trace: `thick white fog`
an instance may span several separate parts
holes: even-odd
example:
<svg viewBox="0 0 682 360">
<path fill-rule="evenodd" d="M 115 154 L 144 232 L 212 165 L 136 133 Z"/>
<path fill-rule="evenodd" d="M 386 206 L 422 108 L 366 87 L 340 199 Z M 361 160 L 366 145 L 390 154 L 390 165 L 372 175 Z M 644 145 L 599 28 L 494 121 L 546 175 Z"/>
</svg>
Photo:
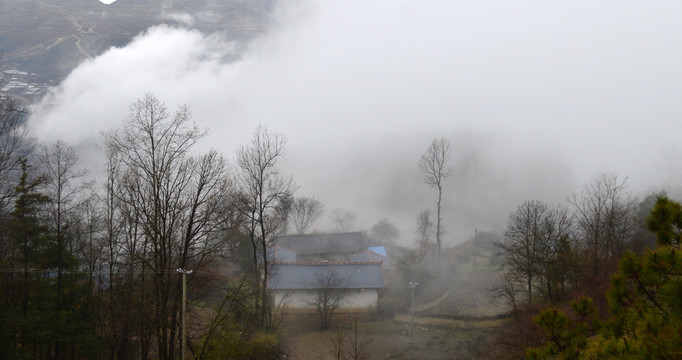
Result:
<svg viewBox="0 0 682 360">
<path fill-rule="evenodd" d="M 433 137 L 448 137 L 453 143 L 453 176 L 445 186 L 444 220 L 449 244 L 459 242 L 478 229 L 495 230 L 504 225 L 507 214 L 525 199 L 559 202 L 604 171 L 628 177 L 633 190 L 640 195 L 679 180 L 675 153 L 682 126 L 682 24 L 679 20 L 682 4 L 672 1 L 651 2 L 629 1 L 413 1 L 281 1 L 272 15 L 272 27 L 250 44 L 232 44 L 215 35 L 184 28 L 152 27 L 124 48 L 114 48 L 76 68 L 51 97 L 35 107 L 31 125 L 37 138 L 46 141 L 59 138 L 85 149 L 101 141 L 101 131 L 118 126 L 133 101 L 151 91 L 173 109 L 179 104 L 189 104 L 196 123 L 211 130 L 201 149 L 215 148 L 231 158 L 237 147 L 248 142 L 254 128 L 261 124 L 288 137 L 288 151 L 281 168 L 300 186 L 299 194 L 319 197 L 328 211 L 339 207 L 358 214 L 358 228 L 366 229 L 384 216 L 399 225 L 402 243 L 414 239 L 415 216 L 422 208 L 435 208 L 436 193 L 421 181 L 417 161 Z M 189 14 L 169 14 L 189 24 L 193 23 Z M 97 164 L 91 151 L 84 153 L 84 163 Z M 316 227 L 327 231 L 328 225 L 322 220 Z"/>
</svg>

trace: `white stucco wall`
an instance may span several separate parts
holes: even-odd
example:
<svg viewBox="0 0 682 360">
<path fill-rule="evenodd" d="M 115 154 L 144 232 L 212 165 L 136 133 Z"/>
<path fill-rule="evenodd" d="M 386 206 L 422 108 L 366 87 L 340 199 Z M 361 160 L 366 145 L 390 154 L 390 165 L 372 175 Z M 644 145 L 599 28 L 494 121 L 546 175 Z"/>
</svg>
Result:
<svg viewBox="0 0 682 360">
<path fill-rule="evenodd" d="M 274 290 L 274 300 L 278 304 L 285 304 L 292 309 L 315 309 L 314 303 L 318 293 L 314 290 Z M 350 289 L 341 308 L 352 309 L 359 309 L 363 308 L 376 307 L 378 303 L 378 293 L 377 289 Z"/>
</svg>

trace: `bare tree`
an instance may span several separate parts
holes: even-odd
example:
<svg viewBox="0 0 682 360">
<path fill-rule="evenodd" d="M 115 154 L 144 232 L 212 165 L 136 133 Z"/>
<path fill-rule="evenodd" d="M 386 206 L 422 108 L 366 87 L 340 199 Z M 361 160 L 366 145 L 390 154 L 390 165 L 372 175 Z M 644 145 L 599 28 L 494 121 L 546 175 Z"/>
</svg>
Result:
<svg viewBox="0 0 682 360">
<path fill-rule="evenodd" d="M 508 305 L 511 309 L 513 315 L 518 319 L 520 314 L 521 302 L 519 298 L 523 291 L 519 287 L 518 278 L 508 271 L 499 272 L 499 280 L 488 289 L 491 295 L 496 298 L 502 298 Z"/>
<path fill-rule="evenodd" d="M 431 239 L 431 235 L 433 231 L 433 224 L 431 220 L 430 209 L 424 209 L 418 214 L 417 219 L 417 231 L 419 238 L 419 247 L 421 251 L 426 251 L 429 245 Z"/>
<path fill-rule="evenodd" d="M 0 95 L 0 267 L 8 268 L 13 266 L 15 252 L 13 248 L 9 233 L 12 209 L 14 201 L 18 195 L 15 189 L 18 185 L 22 175 L 20 159 L 26 157 L 30 150 L 30 144 L 27 138 L 27 134 L 22 124 L 25 113 L 12 98 Z M 4 297 L 5 304 L 12 299 L 12 294 Z"/>
<path fill-rule="evenodd" d="M 539 252 L 539 261 L 538 274 L 541 281 L 540 293 L 544 295 L 544 298 L 550 301 L 554 301 L 559 300 L 566 290 L 565 288 L 567 281 L 574 278 L 573 274 L 575 266 L 573 248 L 571 241 L 571 237 L 573 232 L 573 223 L 572 218 L 567 207 L 560 205 L 553 207 L 548 207 L 542 225 Z"/>
<path fill-rule="evenodd" d="M 336 271 L 330 270 L 318 275 L 315 285 L 316 289 L 316 296 L 311 305 L 315 306 L 317 312 L 320 318 L 321 328 L 325 329 L 329 328 L 334 313 L 343 305 L 349 293 L 349 278 L 341 277 Z"/>
<path fill-rule="evenodd" d="M 414 282 L 424 285 L 429 280 L 433 277 L 432 273 L 432 269 L 430 269 L 429 259 L 425 251 L 410 249 L 404 249 L 396 260 L 395 267 L 402 275 L 405 283 Z"/>
<path fill-rule="evenodd" d="M 330 215 L 330 216 L 334 224 L 333 231 L 338 232 L 347 232 L 352 230 L 355 226 L 355 222 L 357 218 L 357 214 L 339 208 L 335 208 Z"/>
<path fill-rule="evenodd" d="M 271 327 L 273 318 L 272 309 L 267 292 L 267 287 L 269 276 L 268 248 L 277 236 L 285 230 L 286 218 L 282 216 L 281 203 L 283 199 L 289 199 L 295 188 L 291 178 L 281 174 L 277 168 L 277 163 L 285 152 L 286 138 L 279 133 L 268 131 L 265 127 L 259 126 L 254 132 L 250 145 L 241 147 L 237 152 L 238 180 L 239 189 L 236 195 L 236 204 L 245 218 L 244 225 L 244 231 L 248 236 L 250 243 L 255 277 L 256 281 L 260 281 L 260 286 L 256 288 L 259 295 L 254 305 L 260 315 L 260 321 L 263 327 L 267 328 Z"/>
<path fill-rule="evenodd" d="M 306 233 L 311 225 L 323 215 L 324 211 L 324 206 L 321 201 L 314 197 L 295 197 L 291 206 L 290 217 L 293 224 L 295 233 L 300 234 Z"/>
<path fill-rule="evenodd" d="M 339 321 L 330 334 L 328 340 L 328 347 L 334 360 L 360 360 L 367 359 L 369 356 L 367 349 L 372 340 L 361 335 L 358 326 L 358 317 L 356 313 L 351 320 L 346 317 Z"/>
<path fill-rule="evenodd" d="M 572 228 L 572 221 L 567 208 L 560 205 L 551 207 L 540 201 L 526 201 L 510 214 L 503 242 L 496 244 L 503 250 L 506 259 L 504 281 L 519 283 L 517 284 L 504 284 L 499 291 L 508 300 L 517 301 L 516 295 L 508 292 L 524 287 L 527 297 L 528 305 L 532 305 L 536 289 L 545 300 L 553 301 L 558 299 L 564 290 L 564 286 L 572 270 L 572 249 L 570 239 Z M 514 303 L 516 309 L 518 304 Z"/>
<path fill-rule="evenodd" d="M 441 237 L 442 233 L 441 228 L 441 211 L 442 191 L 445 180 L 451 175 L 451 169 L 446 166 L 451 156 L 451 144 L 448 139 L 442 138 L 440 139 L 434 139 L 426 151 L 421 157 L 419 162 L 419 166 L 424 177 L 424 182 L 438 190 L 437 212 L 436 227 L 436 238 L 438 259 L 440 260 L 441 250 Z"/>
<path fill-rule="evenodd" d="M 534 281 L 539 267 L 540 257 L 540 251 L 543 223 L 547 210 L 547 205 L 539 201 L 526 201 L 521 205 L 509 216 L 504 241 L 497 245 L 503 250 L 506 259 L 507 271 L 510 271 L 512 275 L 522 279 L 525 285 L 528 303 L 532 304 Z"/>
<path fill-rule="evenodd" d="M 100 313 L 101 321 L 109 325 L 103 329 L 102 337 L 109 346 L 110 357 L 120 356 L 132 358 L 137 350 L 141 359 L 146 359 L 149 351 L 152 319 L 147 319 L 148 308 L 145 304 L 147 294 L 144 291 L 147 265 L 146 246 L 139 246 L 141 235 L 137 228 L 138 220 L 134 214 L 134 209 L 126 204 L 135 202 L 122 200 L 133 196 L 124 185 L 125 166 L 121 149 L 113 142 L 108 141 L 103 150 L 106 160 L 104 165 L 105 175 L 102 193 L 98 198 L 101 205 L 103 234 L 104 252 L 97 270 L 98 275 L 99 291 L 106 295 L 102 300 L 103 305 Z M 113 137 L 115 132 L 106 136 Z"/>
<path fill-rule="evenodd" d="M 12 98 L 0 95 L 0 212 L 6 212 L 8 206 L 12 200 L 12 196 L 20 174 L 20 168 L 19 159 L 26 156 L 31 149 L 30 144 L 27 139 L 27 131 L 23 126 L 24 117 L 26 113 L 16 101 Z"/>
<path fill-rule="evenodd" d="M 627 179 L 620 179 L 614 174 L 602 174 L 599 178 L 584 187 L 580 193 L 574 193 L 568 200 L 574 207 L 577 229 L 579 238 L 590 254 L 593 267 L 593 274 L 597 275 L 604 260 L 618 258 L 625 250 L 627 243 L 636 227 L 637 202 L 631 195 L 627 188 Z"/>
<path fill-rule="evenodd" d="M 395 225 L 389 219 L 383 218 L 370 228 L 370 237 L 380 245 L 384 245 L 386 243 L 391 243 L 399 237 L 399 231 Z"/>
<path fill-rule="evenodd" d="M 179 336 L 178 320 L 182 278 L 175 273 L 177 268 L 196 268 L 203 265 L 209 255 L 218 250 L 221 239 L 215 235 L 219 225 L 219 211 L 223 203 L 228 201 L 230 185 L 226 175 L 226 164 L 223 158 L 214 152 L 198 157 L 190 155 L 190 150 L 205 133 L 194 126 L 189 125 L 190 115 L 187 106 L 182 106 L 173 114 L 169 113 L 165 105 L 150 93 L 132 104 L 128 115 L 118 132 L 107 135 L 107 145 L 119 159 L 120 175 L 117 186 L 123 189 L 117 196 L 126 218 L 128 243 L 125 250 L 136 259 L 141 259 L 142 270 L 152 273 L 150 299 L 142 305 L 151 316 L 158 352 L 158 357 L 165 360 L 174 358 Z M 131 266 L 131 272 L 137 269 Z"/>
<path fill-rule="evenodd" d="M 42 167 L 46 174 L 46 193 L 51 199 L 52 230 L 56 236 L 57 293 L 56 312 L 62 312 L 63 269 L 68 267 L 65 263 L 64 255 L 65 251 L 64 247 L 68 245 L 70 250 L 71 244 L 65 244 L 68 238 L 63 232 L 69 227 L 67 218 L 78 204 L 76 197 L 83 193 L 86 184 L 82 181 L 85 171 L 78 169 L 79 160 L 73 148 L 59 140 L 50 145 L 43 145 L 40 157 Z M 60 358 L 61 342 L 57 341 L 55 345 L 55 358 Z"/>
</svg>

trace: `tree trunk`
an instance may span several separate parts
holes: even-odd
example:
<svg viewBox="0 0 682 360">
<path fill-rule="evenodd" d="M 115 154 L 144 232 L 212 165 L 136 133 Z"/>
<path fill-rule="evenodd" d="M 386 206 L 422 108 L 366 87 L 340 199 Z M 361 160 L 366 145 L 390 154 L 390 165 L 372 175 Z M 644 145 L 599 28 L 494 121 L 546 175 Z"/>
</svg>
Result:
<svg viewBox="0 0 682 360">
<path fill-rule="evenodd" d="M 437 214 L 437 227 L 436 231 L 437 251 L 437 257 L 439 262 L 440 262 L 441 254 L 441 229 L 440 231 L 441 225 L 441 208 L 442 190 L 442 186 L 438 186 L 438 191 Z"/>
</svg>

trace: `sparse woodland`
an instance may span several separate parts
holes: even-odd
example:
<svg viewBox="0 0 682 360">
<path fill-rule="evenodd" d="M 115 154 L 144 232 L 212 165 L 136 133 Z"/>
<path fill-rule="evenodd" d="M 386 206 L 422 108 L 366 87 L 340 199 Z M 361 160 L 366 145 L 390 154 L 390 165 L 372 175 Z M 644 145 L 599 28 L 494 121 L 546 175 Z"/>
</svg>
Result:
<svg viewBox="0 0 682 360">
<path fill-rule="evenodd" d="M 23 112 L 12 100 L 4 99 L 0 111 L 2 124 L 0 225 L 0 296 L 4 304 L 0 310 L 0 358 L 91 359 L 175 359 L 180 357 L 182 284 L 178 269 L 194 269 L 188 280 L 193 322 L 188 323 L 188 354 L 195 358 L 224 358 L 227 353 L 236 358 L 273 358 L 278 355 L 277 311 L 266 298 L 267 261 L 263 261 L 267 245 L 283 228 L 284 212 L 280 205 L 292 192 L 291 180 L 277 173 L 276 163 L 284 150 L 284 138 L 259 127 L 251 144 L 239 150 L 237 170 L 229 171 L 227 161 L 215 151 L 196 156 L 193 147 L 205 133 L 194 126 L 186 106 L 171 112 L 160 99 L 148 94 L 132 104 L 119 129 L 104 135 L 104 179 L 88 183 L 74 151 L 64 143 L 34 145 L 22 130 Z M 237 253 L 247 245 L 249 267 L 242 277 L 227 278 L 225 273 L 215 272 L 216 261 Z"/>
<path fill-rule="evenodd" d="M 662 195 L 652 194 L 639 203 L 628 192 L 626 181 L 606 173 L 569 198 L 570 207 L 553 206 L 537 201 L 528 201 L 522 204 L 510 215 L 504 240 L 499 243 L 506 260 L 499 282 L 492 290 L 493 295 L 504 298 L 514 316 L 500 332 L 490 357 L 503 358 L 629 359 L 680 358 L 682 349 L 679 333 L 680 313 L 680 271 L 679 248 L 680 205 Z"/>
<path fill-rule="evenodd" d="M 9 98 L 0 102 L 0 302 L 0 359 L 176 359 L 181 357 L 182 278 L 177 269 L 193 269 L 187 277 L 190 319 L 186 330 L 188 359 L 276 359 L 282 357 L 282 304 L 273 303 L 268 294 L 268 248 L 278 235 L 291 231 L 305 233 L 324 212 L 324 205 L 314 197 L 296 197 L 293 178 L 279 172 L 277 165 L 286 150 L 286 137 L 260 126 L 238 151 L 233 166 L 219 153 L 196 154 L 194 147 L 205 133 L 194 125 L 187 107 L 171 110 L 152 94 L 133 102 L 119 129 L 103 135 L 103 176 L 94 178 L 80 167 L 78 156 L 66 143 L 34 144 L 22 126 L 27 113 Z M 481 356 L 487 358 L 681 358 L 682 291 L 680 250 L 682 206 L 666 197 L 653 195 L 640 202 L 628 191 L 626 180 L 607 173 L 568 197 L 567 205 L 528 200 L 509 215 L 504 238 L 495 244 L 504 258 L 503 265 L 494 267 L 500 278 L 488 295 L 503 300 L 510 316 Z M 424 288 L 455 260 L 442 247 L 441 202 L 450 172 L 450 140 L 435 140 L 418 163 L 426 183 L 438 191 L 434 222 L 429 208 L 418 214 L 416 248 L 396 255 L 393 264 L 401 279 Z M 335 358 L 369 358 L 372 341 L 359 335 L 359 321 L 334 322 L 331 314 L 321 318 L 324 326 L 340 339 L 330 345 Z M 405 289 L 386 290 L 376 311 L 379 318 L 408 308 Z M 399 231 L 389 219 L 383 219 L 372 228 L 370 236 L 380 244 L 391 244 Z M 355 214 L 337 208 L 331 215 L 340 231 L 351 229 Z M 237 264 L 233 272 L 224 271 L 225 263 Z"/>
</svg>

